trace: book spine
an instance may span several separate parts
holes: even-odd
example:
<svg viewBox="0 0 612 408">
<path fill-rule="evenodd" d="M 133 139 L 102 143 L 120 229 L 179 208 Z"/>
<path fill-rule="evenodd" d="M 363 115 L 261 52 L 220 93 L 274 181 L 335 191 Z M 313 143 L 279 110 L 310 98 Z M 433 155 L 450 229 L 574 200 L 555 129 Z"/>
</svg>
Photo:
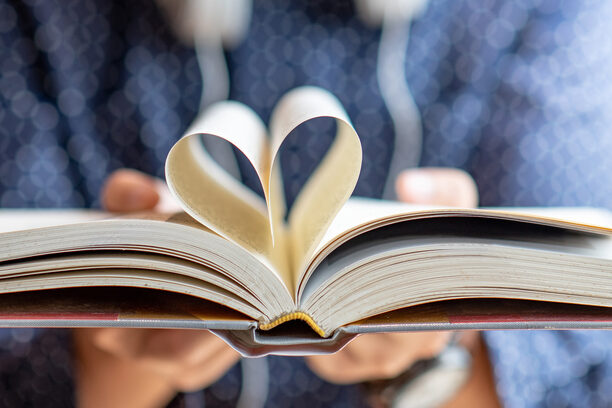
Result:
<svg viewBox="0 0 612 408">
<path fill-rule="evenodd" d="M 293 312 L 282 316 L 275 319 L 269 323 L 260 323 L 259 329 L 267 331 L 283 323 L 294 320 L 301 320 L 305 322 L 320 336 L 324 338 L 328 336 L 309 315 L 303 312 Z"/>
</svg>

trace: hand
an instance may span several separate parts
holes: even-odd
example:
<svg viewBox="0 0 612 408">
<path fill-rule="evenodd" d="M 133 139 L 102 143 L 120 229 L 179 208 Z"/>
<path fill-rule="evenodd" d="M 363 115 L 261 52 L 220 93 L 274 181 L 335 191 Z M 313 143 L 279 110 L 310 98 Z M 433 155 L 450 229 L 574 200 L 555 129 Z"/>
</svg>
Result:
<svg viewBox="0 0 612 408">
<path fill-rule="evenodd" d="M 336 383 L 353 383 L 371 380 L 392 378 L 402 373 L 418 360 L 434 356 L 442 350 L 451 335 L 445 332 L 423 332 L 421 333 L 385 333 L 361 335 L 335 354 L 324 356 L 311 356 L 306 359 L 310 368 L 320 376 L 328 381 Z M 478 197 L 476 185 L 472 178 L 466 173 L 460 170 L 447 168 L 420 168 L 405 171 L 398 176 L 396 188 L 399 199 L 409 203 L 447 206 L 472 207 L 477 205 Z"/>
<path fill-rule="evenodd" d="M 77 361 L 77 405 L 83 407 L 148 407 L 165 406 L 174 396 L 176 392 L 200 389 L 214 382 L 239 360 L 239 355 L 219 338 L 208 331 L 189 330 L 153 329 L 94 328 L 74 330 Z M 167 188 L 162 182 L 134 170 L 118 170 L 109 177 L 102 191 L 102 203 L 109 211 L 128 212 L 158 209 L 175 210 L 176 206 L 168 197 Z"/>
</svg>

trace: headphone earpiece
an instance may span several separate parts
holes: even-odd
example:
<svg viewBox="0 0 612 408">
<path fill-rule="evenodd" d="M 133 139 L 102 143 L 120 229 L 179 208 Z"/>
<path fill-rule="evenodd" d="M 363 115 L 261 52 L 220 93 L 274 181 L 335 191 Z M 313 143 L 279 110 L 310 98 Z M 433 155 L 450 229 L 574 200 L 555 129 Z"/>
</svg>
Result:
<svg viewBox="0 0 612 408">
<path fill-rule="evenodd" d="M 409 22 L 423 12 L 429 0 L 355 0 L 357 11 L 361 19 L 367 24 L 374 27 L 381 27 L 384 21 L 395 22 Z"/>
<path fill-rule="evenodd" d="M 185 9 L 186 17 L 191 20 L 194 28 L 194 34 L 198 40 L 205 43 L 216 42 L 220 42 L 224 48 L 231 48 L 237 46 L 246 36 L 250 22 L 252 13 L 252 0 L 189 0 Z"/>
<path fill-rule="evenodd" d="M 203 42 L 220 42 L 224 48 L 230 48 L 238 45 L 246 37 L 252 14 L 252 0 L 186 0 L 185 5 L 181 10 L 182 18 L 178 19 L 178 24 L 182 25 L 184 29 L 178 29 L 179 33 L 184 30 L 191 31 L 198 39 Z M 391 23 L 409 22 L 423 12 L 429 0 L 355 0 L 356 9 L 360 18 L 367 24 L 374 27 L 382 27 L 385 20 Z M 169 0 L 158 0 L 165 9 L 170 9 L 173 3 Z M 175 14 L 170 10 L 170 14 Z"/>
</svg>

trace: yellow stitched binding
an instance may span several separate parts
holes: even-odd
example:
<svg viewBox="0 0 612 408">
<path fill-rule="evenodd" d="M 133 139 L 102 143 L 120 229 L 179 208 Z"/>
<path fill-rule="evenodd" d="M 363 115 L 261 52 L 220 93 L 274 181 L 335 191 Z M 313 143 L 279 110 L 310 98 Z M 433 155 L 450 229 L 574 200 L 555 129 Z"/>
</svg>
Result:
<svg viewBox="0 0 612 408">
<path fill-rule="evenodd" d="M 315 322 L 310 316 L 303 312 L 294 312 L 289 314 L 282 316 L 271 322 L 266 324 L 260 324 L 259 328 L 262 330 L 269 330 L 283 323 L 293 320 L 302 320 L 306 322 L 316 333 L 322 337 L 326 337 L 325 333 Z"/>
</svg>

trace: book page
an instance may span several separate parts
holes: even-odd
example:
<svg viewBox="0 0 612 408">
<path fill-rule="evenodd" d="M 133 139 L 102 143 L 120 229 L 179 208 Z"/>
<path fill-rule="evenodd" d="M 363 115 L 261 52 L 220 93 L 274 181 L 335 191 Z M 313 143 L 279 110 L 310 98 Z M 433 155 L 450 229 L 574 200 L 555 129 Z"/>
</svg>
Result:
<svg viewBox="0 0 612 408">
<path fill-rule="evenodd" d="M 314 87 L 303 87 L 290 92 L 281 99 L 272 115 L 270 127 L 272 150 L 272 170 L 276 172 L 280 165 L 277 154 L 283 142 L 292 130 L 309 120 L 320 117 L 327 117 L 335 119 L 337 124 L 337 132 L 334 142 L 317 168 L 311 176 L 296 199 L 289 217 L 290 240 L 292 247 L 292 264 L 297 282 L 300 268 L 305 260 L 310 257 L 334 217 L 350 196 L 356 184 L 360 172 L 362 156 L 361 144 L 348 116 L 337 99 L 330 92 Z M 274 209 L 275 196 L 283 192 L 270 188 L 269 195 L 272 205 L 271 214 L 279 213 Z"/>
<path fill-rule="evenodd" d="M 3 209 L 0 213 L 0 233 L 26 230 L 53 226 L 79 223 L 98 220 L 110 217 L 110 214 L 102 211 L 74 209 L 48 209 L 44 210 L 34 209 Z"/>
<path fill-rule="evenodd" d="M 327 245 L 338 238 L 349 233 L 362 225 L 408 216 L 414 216 L 425 215 L 430 212 L 441 212 L 453 215 L 465 214 L 469 215 L 486 214 L 490 216 L 508 217 L 537 221 L 544 223 L 556 225 L 569 223 L 588 228 L 595 228 L 612 229 L 612 213 L 604 209 L 585 207 L 520 207 L 460 208 L 409 204 L 400 202 L 356 197 L 352 197 L 342 208 L 337 215 L 321 240 L 316 251 L 320 251 Z"/>
<path fill-rule="evenodd" d="M 414 219 L 437 217 L 461 217 L 461 216 L 509 220 L 564 228 L 569 230 L 600 234 L 612 234 L 612 213 L 604 209 L 583 207 L 566 207 L 476 208 L 460 208 L 416 205 L 390 201 L 352 197 L 341 209 L 324 235 L 311 257 L 306 262 L 305 270 L 296 284 L 298 300 L 308 280 L 314 267 L 332 251 L 343 243 L 364 232 L 398 222 Z M 523 238 L 528 241 L 529 236 Z"/>
<path fill-rule="evenodd" d="M 103 212 L 42 210 L 22 211 L 2 210 L 0 214 L 0 220 L 10 219 L 10 226 L 0 234 L 0 260 L 9 274 L 52 274 L 59 270 L 88 269 L 102 266 L 139 268 L 143 277 L 153 270 L 189 276 L 210 282 L 231 292 L 259 308 L 270 319 L 295 306 L 286 282 L 255 254 L 214 232 L 184 212 L 165 214 L 153 212 L 142 212 L 117 215 Z"/>
<path fill-rule="evenodd" d="M 270 178 L 269 161 L 269 146 L 264 125 L 259 118 L 251 109 L 240 103 L 224 101 L 216 104 L 199 116 L 183 137 L 171 149 L 166 162 L 166 179 L 170 189 L 188 214 L 218 234 L 238 244 L 267 261 L 281 276 L 285 282 L 289 282 L 286 256 L 282 241 L 282 225 L 276 233 L 281 236 L 279 245 L 274 247 L 270 230 L 271 228 L 265 201 L 240 182 L 232 177 L 215 162 L 206 150 L 199 135 L 207 135 L 225 140 L 241 150 L 253 166 L 265 191 L 267 190 Z"/>
</svg>

